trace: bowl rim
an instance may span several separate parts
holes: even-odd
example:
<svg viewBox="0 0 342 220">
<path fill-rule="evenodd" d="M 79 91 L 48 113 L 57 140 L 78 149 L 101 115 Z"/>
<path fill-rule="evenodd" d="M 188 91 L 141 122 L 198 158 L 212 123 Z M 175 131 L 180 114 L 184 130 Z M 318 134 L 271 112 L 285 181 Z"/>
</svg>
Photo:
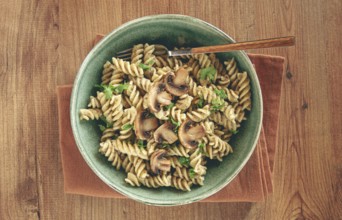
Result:
<svg viewBox="0 0 342 220">
<path fill-rule="evenodd" d="M 73 112 L 75 112 L 77 95 L 75 91 L 78 91 L 78 82 L 92 57 L 93 54 L 102 47 L 102 43 L 105 42 L 111 38 L 111 36 L 130 25 L 152 19 L 167 19 L 190 20 L 193 22 L 199 23 L 215 30 L 224 37 L 229 39 L 230 41 L 235 42 L 230 36 L 217 27 L 201 19 L 190 16 L 178 14 L 160 14 L 154 15 L 144 16 L 124 23 L 113 30 L 98 42 L 90 51 L 84 59 L 78 71 L 74 81 L 70 101 L 70 117 L 72 130 L 77 147 L 85 162 L 90 168 L 104 183 L 117 192 L 131 199 L 148 205 L 161 206 L 175 206 L 188 204 L 205 199 L 216 193 L 228 185 L 240 172 L 249 160 L 254 151 L 261 132 L 263 117 L 263 104 L 262 93 L 258 76 L 252 63 L 245 51 L 238 51 L 245 59 L 248 64 L 251 68 L 251 74 L 255 74 L 256 90 L 260 99 L 260 110 L 259 114 L 260 120 L 254 140 L 251 149 L 242 162 L 230 177 L 225 180 L 221 185 L 208 191 L 204 194 L 196 196 L 190 199 L 183 201 L 173 201 L 169 203 L 166 203 L 159 200 L 153 199 L 146 201 L 146 198 L 135 197 L 124 191 L 119 189 L 101 173 L 90 159 L 87 153 L 83 149 L 76 127 L 77 122 Z"/>
</svg>

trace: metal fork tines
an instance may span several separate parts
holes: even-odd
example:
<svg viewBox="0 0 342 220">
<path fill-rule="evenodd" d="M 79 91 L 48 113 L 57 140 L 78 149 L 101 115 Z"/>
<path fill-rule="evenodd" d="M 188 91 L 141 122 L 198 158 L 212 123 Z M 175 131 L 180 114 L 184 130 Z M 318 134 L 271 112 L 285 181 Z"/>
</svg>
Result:
<svg viewBox="0 0 342 220">
<path fill-rule="evenodd" d="M 132 55 L 133 48 L 129 48 L 129 49 L 124 50 L 116 53 L 116 57 L 121 59 L 127 61 L 131 59 L 131 55 Z M 157 44 L 155 44 L 155 49 L 153 53 L 153 54 L 157 56 L 166 55 L 168 54 L 168 50 L 165 46 Z"/>
</svg>

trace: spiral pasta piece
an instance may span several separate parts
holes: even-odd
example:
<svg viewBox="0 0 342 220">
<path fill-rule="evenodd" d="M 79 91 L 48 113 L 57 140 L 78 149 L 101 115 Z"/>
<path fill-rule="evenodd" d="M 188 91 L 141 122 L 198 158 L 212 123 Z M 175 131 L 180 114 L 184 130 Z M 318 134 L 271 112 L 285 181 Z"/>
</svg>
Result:
<svg viewBox="0 0 342 220">
<path fill-rule="evenodd" d="M 149 80 L 145 78 L 135 78 L 134 80 L 133 78 L 133 83 L 134 81 L 135 85 L 141 89 L 146 92 L 149 92 L 151 88 L 152 84 L 153 83 Z"/>
<path fill-rule="evenodd" d="M 171 179 L 171 186 L 184 191 L 191 191 L 192 182 L 175 176 L 174 175 Z"/>
<path fill-rule="evenodd" d="M 120 70 L 114 70 L 110 79 L 109 84 L 109 85 L 116 86 L 122 83 L 123 83 L 124 79 L 124 75 L 126 75 Z"/>
<path fill-rule="evenodd" d="M 101 83 L 102 84 L 107 84 L 109 83 L 112 76 L 112 74 L 114 70 L 114 66 L 108 61 L 104 64 L 103 68 L 104 68 L 102 72 Z"/>
<path fill-rule="evenodd" d="M 143 98 L 141 96 L 139 91 L 138 90 L 136 85 L 131 81 L 129 84 L 129 86 L 125 93 L 128 97 L 129 103 L 130 101 L 131 106 L 133 106 L 137 109 L 139 109 L 142 104 L 143 100 Z"/>
<path fill-rule="evenodd" d="M 144 179 L 148 176 L 149 176 L 146 169 L 146 165 L 144 161 L 141 158 L 133 156 L 128 156 L 130 162 L 132 163 L 134 167 L 134 171 L 136 175 L 139 179 Z"/>
<path fill-rule="evenodd" d="M 101 108 L 101 104 L 99 100 L 95 97 L 94 96 L 90 96 L 88 107 L 89 108 L 94 108 L 98 109 Z"/>
<path fill-rule="evenodd" d="M 128 174 L 127 172 L 127 177 L 125 178 L 125 182 L 131 185 L 132 186 L 139 186 L 141 185 L 136 174 L 135 174 L 131 172 L 129 172 Z"/>
<path fill-rule="evenodd" d="M 175 105 L 177 108 L 183 111 L 187 110 L 191 105 L 193 98 L 193 97 L 187 94 L 180 96 Z"/>
<path fill-rule="evenodd" d="M 208 134 L 212 134 L 214 132 L 215 126 L 213 122 L 207 119 L 202 122 L 201 123 L 201 124 L 204 128 L 206 133 Z"/>
<path fill-rule="evenodd" d="M 182 165 L 179 161 L 179 157 L 177 156 L 170 156 L 169 158 L 171 163 L 171 167 L 175 168 L 178 167 L 187 167 L 186 165 Z"/>
<path fill-rule="evenodd" d="M 219 136 L 213 135 L 208 135 L 209 143 L 209 145 L 213 147 L 214 149 L 218 149 L 219 152 L 223 154 L 220 156 L 224 156 L 227 155 L 231 152 L 233 152 L 232 148 L 229 144 L 218 137 Z"/>
<path fill-rule="evenodd" d="M 112 97 L 111 98 L 107 100 L 104 93 L 102 92 L 98 92 L 97 94 L 97 98 L 99 101 L 101 105 L 101 109 L 103 113 L 104 117 L 105 116 L 107 121 L 111 123 L 112 122 L 119 119 L 122 115 L 123 114 L 122 110 L 123 108 L 122 103 L 122 99 L 121 95 L 112 95 Z"/>
<path fill-rule="evenodd" d="M 203 108 L 199 108 L 195 110 L 191 111 L 186 114 L 188 118 L 192 120 L 192 121 L 199 122 L 200 122 L 208 118 L 210 114 L 211 114 L 209 105 L 204 106 Z"/>
<path fill-rule="evenodd" d="M 190 72 L 191 75 L 195 77 L 194 78 L 198 81 L 200 81 L 200 73 L 199 75 L 201 68 L 201 67 L 199 63 L 200 62 L 195 59 L 196 58 L 191 58 L 188 63 L 187 65 L 193 69 Z"/>
<path fill-rule="evenodd" d="M 182 123 L 186 118 L 186 116 L 183 112 L 182 114 L 182 111 L 175 106 L 171 108 L 170 113 L 170 114 L 174 121 Z"/>
<path fill-rule="evenodd" d="M 114 129 L 112 128 L 106 128 L 103 132 L 100 140 L 102 141 L 100 142 L 105 142 L 106 140 L 114 138 L 116 134 Z"/>
<path fill-rule="evenodd" d="M 189 160 L 190 158 L 190 166 L 194 168 L 194 172 L 200 175 L 205 175 L 206 171 L 206 167 L 202 165 L 203 160 L 202 155 L 199 148 L 198 148 L 191 154 Z"/>
<path fill-rule="evenodd" d="M 198 60 L 201 67 L 202 68 L 206 68 L 210 66 L 211 64 L 211 60 L 210 60 L 208 55 L 204 54 L 195 54 L 191 56 L 195 57 L 194 58 Z"/>
<path fill-rule="evenodd" d="M 110 144 L 114 146 L 114 149 L 120 152 L 125 154 L 139 157 L 146 160 L 148 159 L 147 152 L 144 148 L 138 148 L 140 147 L 136 144 L 135 143 L 133 144 L 129 142 L 120 140 L 121 139 L 118 139 L 114 140 L 108 140 L 105 142 L 100 144 Z"/>
<path fill-rule="evenodd" d="M 224 66 L 216 56 L 214 53 L 210 53 L 212 54 L 209 54 L 209 58 L 211 62 L 211 63 L 217 71 L 218 75 L 220 76 L 224 76 L 228 73 L 227 72 L 224 67 Z M 227 86 L 229 83 L 226 85 Z"/>
<path fill-rule="evenodd" d="M 189 91 L 189 95 L 194 96 L 192 97 L 197 96 L 198 96 L 198 86 L 196 82 L 190 77 L 188 79 Z"/>
<path fill-rule="evenodd" d="M 114 67 L 119 70 L 126 74 L 131 76 L 134 77 L 143 77 L 144 73 L 142 68 L 138 67 L 137 65 L 133 63 L 131 64 L 128 62 L 121 59 L 118 59 L 114 57 L 113 56 L 112 60 Z"/>
<path fill-rule="evenodd" d="M 224 106 L 223 113 L 229 121 L 230 120 L 234 120 L 236 119 L 235 110 L 233 106 L 231 105 L 226 105 L 228 106 Z"/>
<path fill-rule="evenodd" d="M 171 184 L 171 175 L 163 174 L 161 175 L 148 177 L 143 180 L 140 180 L 141 183 L 147 187 L 152 188 L 156 188 L 164 186 L 170 186 Z"/>
<path fill-rule="evenodd" d="M 239 94 L 240 102 L 241 107 L 242 105 L 242 110 L 246 109 L 250 111 L 251 109 L 251 100 L 250 85 L 250 81 L 248 77 L 246 72 L 242 72 L 244 73 L 238 73 L 238 79 L 239 81 L 237 87 Z"/>
<path fill-rule="evenodd" d="M 228 130 L 233 130 L 235 131 L 237 127 L 235 120 L 228 120 L 224 114 L 220 112 L 215 112 L 210 115 L 209 118 L 216 123 L 223 126 L 225 128 L 230 129 Z"/>
<path fill-rule="evenodd" d="M 157 71 L 154 73 L 153 74 L 151 80 L 152 82 L 156 82 L 161 80 L 165 75 L 172 71 L 173 70 L 169 67 L 164 67 L 162 68 L 157 68 Z"/>
<path fill-rule="evenodd" d="M 149 65 L 151 65 L 155 63 L 155 55 L 153 54 L 155 50 L 155 45 L 153 45 L 145 44 L 144 47 L 144 52 L 143 50 L 144 56 L 144 64 Z"/>
<path fill-rule="evenodd" d="M 163 121 L 168 120 L 169 120 L 170 111 L 168 111 L 161 109 L 161 110 L 155 113 L 154 116 L 160 120 L 165 120 Z"/>
<path fill-rule="evenodd" d="M 237 86 L 238 82 L 238 76 L 237 78 L 238 71 L 237 64 L 234 58 L 230 59 L 232 60 L 226 61 L 223 63 L 226 65 L 226 69 L 228 73 L 228 75 L 230 79 L 230 85 L 233 90 L 235 90 Z"/>
<path fill-rule="evenodd" d="M 100 109 L 81 109 L 80 112 L 80 120 L 92 120 L 96 119 L 97 120 L 101 117 L 102 113 Z"/>
<path fill-rule="evenodd" d="M 144 45 L 142 44 L 136 44 L 138 45 L 134 45 L 132 49 L 131 59 L 131 63 L 133 64 L 137 64 L 141 63 L 144 56 Z"/>
<path fill-rule="evenodd" d="M 148 156 L 150 156 L 155 150 L 158 144 L 154 139 L 150 139 L 147 143 L 147 147 L 146 148 Z"/>
<path fill-rule="evenodd" d="M 168 151 L 168 155 L 173 156 L 178 156 L 189 157 L 189 153 L 190 149 L 184 147 L 183 145 L 179 144 L 179 145 L 171 147 L 166 151 Z"/>
<path fill-rule="evenodd" d="M 122 161 L 119 154 L 114 148 L 112 145 L 104 144 L 105 145 L 100 145 L 99 150 L 100 153 L 107 157 L 107 160 L 111 162 L 112 166 L 113 166 L 118 170 L 120 169 L 122 165 Z"/>
<path fill-rule="evenodd" d="M 132 107 L 128 109 L 125 109 L 123 114 L 122 116 L 122 120 L 121 122 L 122 124 L 120 132 L 120 136 L 118 137 L 120 140 L 124 140 L 127 139 L 133 135 L 133 124 L 137 114 L 137 110 L 133 107 Z"/>
<path fill-rule="evenodd" d="M 207 87 L 202 86 L 198 86 L 197 91 L 198 89 L 198 95 L 200 96 L 209 103 L 209 104 L 213 102 L 213 100 L 216 100 L 220 102 L 224 103 L 224 100 L 217 95 L 214 91 L 214 90 L 211 89 Z"/>
</svg>

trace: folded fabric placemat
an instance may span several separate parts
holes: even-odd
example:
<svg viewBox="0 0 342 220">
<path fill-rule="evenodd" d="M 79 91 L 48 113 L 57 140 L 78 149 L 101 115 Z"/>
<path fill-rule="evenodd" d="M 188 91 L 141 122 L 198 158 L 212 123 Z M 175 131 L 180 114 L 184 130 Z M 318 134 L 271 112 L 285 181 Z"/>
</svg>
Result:
<svg viewBox="0 0 342 220">
<path fill-rule="evenodd" d="M 219 192 L 200 202 L 224 202 L 243 201 L 254 202 L 261 201 L 266 197 L 268 193 L 272 193 L 273 189 L 272 176 L 274 160 L 277 143 L 278 121 L 282 80 L 286 60 L 282 57 L 253 54 L 248 54 L 255 67 L 260 82 L 263 98 L 263 104 L 264 108 L 263 117 L 263 127 L 255 150 L 250 159 L 242 170 L 235 179 Z M 59 120 L 59 134 L 64 180 L 64 191 L 67 193 L 101 197 L 120 198 L 127 198 L 102 182 L 88 166 L 82 157 L 75 143 L 70 122 L 70 101 L 72 85 L 64 85 L 57 88 Z M 101 39 L 103 35 L 97 35 L 95 43 Z"/>
</svg>

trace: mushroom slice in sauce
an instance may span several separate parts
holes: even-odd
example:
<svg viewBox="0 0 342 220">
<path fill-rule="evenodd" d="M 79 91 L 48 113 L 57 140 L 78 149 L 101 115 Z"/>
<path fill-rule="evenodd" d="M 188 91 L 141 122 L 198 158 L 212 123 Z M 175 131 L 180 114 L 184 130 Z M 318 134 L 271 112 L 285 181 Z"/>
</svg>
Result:
<svg viewBox="0 0 342 220">
<path fill-rule="evenodd" d="M 150 160 L 150 163 L 151 171 L 156 174 L 157 174 L 161 171 L 164 171 L 169 172 L 171 168 L 171 164 L 170 160 L 166 159 L 165 156 L 167 155 L 167 151 L 163 149 L 159 149 L 152 153 Z"/>
<path fill-rule="evenodd" d="M 154 133 L 154 138 L 157 143 L 161 143 L 166 142 L 169 144 L 172 144 L 178 140 L 178 136 L 177 135 L 174 131 L 173 129 L 174 127 L 170 122 L 166 122 L 157 129 Z"/>
<path fill-rule="evenodd" d="M 155 113 L 161 110 L 161 106 L 165 106 L 171 104 L 172 97 L 171 94 L 167 93 L 165 90 L 166 85 L 162 82 L 158 82 L 152 86 L 148 94 L 148 106 L 151 112 Z"/>
<path fill-rule="evenodd" d="M 137 115 L 135 119 L 134 124 L 135 133 L 138 139 L 145 140 L 149 139 L 151 136 L 151 131 L 155 130 L 159 126 L 158 119 L 156 118 L 146 110 L 139 109 L 137 113 Z"/>
<path fill-rule="evenodd" d="M 205 129 L 201 124 L 197 123 L 194 122 L 188 119 L 182 123 L 179 128 L 178 132 L 178 136 L 181 144 L 185 147 L 191 149 L 197 147 L 199 142 L 205 135 Z"/>
<path fill-rule="evenodd" d="M 178 96 L 179 96 L 183 95 L 187 93 L 189 89 L 189 87 L 187 83 L 187 79 L 189 75 L 189 73 L 186 69 L 182 68 L 179 68 L 176 73 L 170 72 L 165 76 L 164 81 L 166 88 L 167 91 L 173 95 Z"/>
</svg>

